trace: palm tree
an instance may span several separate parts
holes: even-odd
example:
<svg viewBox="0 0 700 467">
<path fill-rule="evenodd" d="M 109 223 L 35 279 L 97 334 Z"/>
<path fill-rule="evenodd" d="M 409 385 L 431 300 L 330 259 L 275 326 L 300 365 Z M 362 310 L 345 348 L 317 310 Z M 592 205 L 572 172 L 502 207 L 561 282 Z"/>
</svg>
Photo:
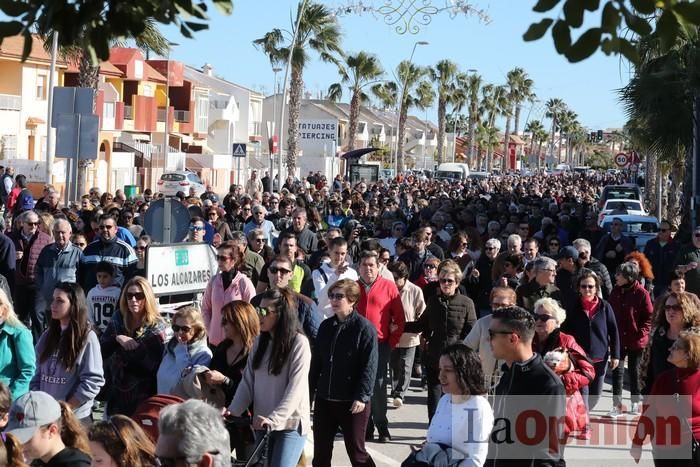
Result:
<svg viewBox="0 0 700 467">
<path fill-rule="evenodd" d="M 476 127 L 480 120 L 480 111 L 479 107 L 480 101 L 479 97 L 481 92 L 482 82 L 481 76 L 477 74 L 469 74 L 465 84 L 468 103 L 469 119 L 469 127 L 468 131 L 470 148 L 469 149 L 469 158 L 473 160 L 475 156 L 476 144 Z"/>
<path fill-rule="evenodd" d="M 375 85 L 372 90 L 376 97 L 387 107 L 394 107 L 398 102 L 399 106 L 399 119 L 397 139 L 397 164 L 399 173 L 405 170 L 403 149 L 405 142 L 405 126 L 409 109 L 415 107 L 420 110 L 424 110 L 432 104 L 434 99 L 434 92 L 431 83 L 425 79 L 430 72 L 427 68 L 418 66 L 404 59 L 398 66 L 396 75 L 404 87 L 402 93 L 403 101 L 397 91 L 401 88 L 394 82 L 388 82 Z"/>
<path fill-rule="evenodd" d="M 546 131 L 541 121 L 537 120 L 530 120 L 525 128 L 525 132 L 531 134 L 531 139 L 530 154 L 533 155 L 535 154 L 535 145 L 539 143 L 540 148 L 542 144 L 543 132 L 546 139 Z M 539 170 L 539 151 L 536 156 L 537 158 L 537 167 Z"/>
<path fill-rule="evenodd" d="M 577 124 L 577 114 L 571 110 L 567 108 L 558 116 L 560 135 L 560 141 L 566 134 L 565 160 L 567 164 L 571 164 L 571 146 L 569 140 L 569 136 Z M 559 162 L 562 162 L 561 154 L 562 146 L 560 142 L 559 148 Z"/>
<path fill-rule="evenodd" d="M 445 161 L 444 152 L 444 144 L 446 129 L 446 121 L 447 107 L 450 103 L 457 112 L 463 106 L 466 98 L 462 84 L 466 78 L 466 75 L 460 73 L 457 64 L 447 59 L 443 59 L 438 62 L 435 67 L 429 69 L 431 80 L 437 85 L 438 103 L 438 130 L 437 153 L 438 163 L 442 163 Z"/>
<path fill-rule="evenodd" d="M 527 77 L 527 74 L 524 69 L 517 67 L 507 73 L 507 79 L 508 95 L 509 103 L 514 107 L 505 114 L 506 118 L 506 122 L 504 140 L 504 153 L 508 156 L 509 152 L 510 132 L 511 118 L 515 116 L 515 124 L 514 133 L 518 135 L 520 116 L 523 100 L 535 98 L 532 91 L 533 85 L 533 81 Z M 507 168 L 511 157 L 506 157 L 506 166 Z"/>
<path fill-rule="evenodd" d="M 487 165 L 489 172 L 491 169 L 488 159 L 498 147 L 500 145 L 499 130 L 497 127 L 489 126 L 484 122 L 480 122 L 476 128 L 476 139 L 478 152 L 476 169 L 480 169 L 485 155 L 487 158 Z"/>
<path fill-rule="evenodd" d="M 554 152 L 555 132 L 558 127 L 558 120 L 561 113 L 565 110 L 566 106 L 563 100 L 558 98 L 552 98 L 547 101 L 545 105 L 547 110 L 545 116 L 551 119 L 552 123 L 551 127 L 549 157 L 554 157 Z"/>
<path fill-rule="evenodd" d="M 507 94 L 507 90 L 505 86 L 497 86 L 488 84 L 482 87 L 482 99 L 481 106 L 487 117 L 486 125 L 490 128 L 494 128 L 496 118 L 500 115 L 505 115 L 510 106 Z M 489 146 L 486 158 L 486 164 L 487 171 L 491 171 L 493 164 L 493 154 L 496 148 Z"/>
<path fill-rule="evenodd" d="M 292 31 L 286 34 L 290 37 L 285 37 L 285 33 L 280 29 L 274 29 L 253 42 L 256 47 L 260 47 L 269 58 L 271 63 L 275 66 L 287 62 L 292 48 L 291 61 L 291 73 L 289 93 L 288 134 L 287 168 L 290 173 L 294 173 L 296 166 L 296 159 L 298 150 L 299 130 L 298 125 L 301 108 L 303 88 L 303 72 L 310 59 L 309 51 L 315 51 L 323 62 L 338 63 L 338 56 L 342 55 L 340 44 L 341 35 L 335 17 L 326 6 L 308 1 L 304 9 L 303 3 L 299 3 L 296 19 L 303 12 L 299 22 L 299 30 L 296 32 L 297 20 L 292 23 Z M 294 36 L 297 40 L 292 43 Z"/>
<path fill-rule="evenodd" d="M 367 86 L 377 81 L 384 73 L 382 68 L 376 56 L 371 55 L 364 52 L 359 53 L 345 57 L 344 63 L 339 63 L 338 68 L 341 79 L 340 83 L 335 83 L 330 86 L 328 92 L 328 98 L 335 101 L 339 100 L 342 96 L 343 85 L 346 85 L 351 93 L 350 110 L 348 129 L 348 140 L 346 146 L 347 151 L 355 149 L 355 135 L 356 135 L 361 104 L 367 102 L 369 98 L 363 89 Z"/>
</svg>

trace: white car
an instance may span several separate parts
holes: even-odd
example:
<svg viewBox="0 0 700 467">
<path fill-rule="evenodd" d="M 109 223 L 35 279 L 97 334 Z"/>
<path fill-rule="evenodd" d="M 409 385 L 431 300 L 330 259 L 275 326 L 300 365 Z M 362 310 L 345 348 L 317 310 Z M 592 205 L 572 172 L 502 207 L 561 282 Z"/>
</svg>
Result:
<svg viewBox="0 0 700 467">
<path fill-rule="evenodd" d="M 158 190 L 166 196 L 174 196 L 179 192 L 183 192 L 186 196 L 190 196 L 190 189 L 194 187 L 195 195 L 199 196 L 206 191 L 206 187 L 202 182 L 197 174 L 189 171 L 170 171 L 162 174 L 158 182 Z"/>
<path fill-rule="evenodd" d="M 644 208 L 643 204 L 641 201 L 633 199 L 610 199 L 605 202 L 602 210 L 600 211 L 598 220 L 600 225 L 602 226 L 603 219 L 607 216 L 614 215 L 612 216 L 621 215 L 630 215 L 647 216 L 648 214 Z"/>
<path fill-rule="evenodd" d="M 643 251 L 645 244 L 650 240 L 656 237 L 660 226 L 658 219 L 653 216 L 628 215 L 610 215 L 603 219 L 601 226 L 605 232 L 610 232 L 610 227 L 614 218 L 618 218 L 624 223 L 623 234 L 634 239 L 638 250 Z"/>
</svg>

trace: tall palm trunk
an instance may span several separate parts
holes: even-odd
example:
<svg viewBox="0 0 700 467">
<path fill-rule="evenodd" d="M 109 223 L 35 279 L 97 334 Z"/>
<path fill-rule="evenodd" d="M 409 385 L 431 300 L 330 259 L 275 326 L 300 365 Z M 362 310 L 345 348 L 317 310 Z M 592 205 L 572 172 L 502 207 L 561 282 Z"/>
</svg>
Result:
<svg viewBox="0 0 700 467">
<path fill-rule="evenodd" d="M 437 149 L 438 163 L 441 164 L 444 162 L 444 140 L 445 136 L 446 116 L 446 111 L 447 103 L 445 97 L 441 95 L 438 102 L 438 134 Z"/>
<path fill-rule="evenodd" d="M 537 159 L 537 170 L 539 171 L 541 168 L 541 161 L 542 149 L 544 141 L 542 140 L 540 140 L 538 144 Z"/>
<path fill-rule="evenodd" d="M 99 66 L 93 66 L 88 54 L 84 52 L 80 55 L 78 66 L 79 66 L 79 71 L 78 81 L 79 87 L 93 89 L 92 113 L 96 115 L 96 99 L 99 81 Z M 77 171 L 77 188 L 78 196 L 87 193 L 88 175 L 88 169 L 93 163 L 89 160 L 79 160 Z"/>
<path fill-rule="evenodd" d="M 519 135 L 520 120 L 522 108 L 522 105 L 518 104 L 515 106 L 514 119 L 514 127 L 513 134 L 518 135 Z"/>
<path fill-rule="evenodd" d="M 472 115 L 472 112 L 470 111 L 468 128 L 469 138 L 469 157 L 472 161 L 476 155 L 476 126 L 477 122 L 476 121 L 476 117 Z M 477 170 L 480 170 L 481 166 L 477 166 Z"/>
<path fill-rule="evenodd" d="M 553 160 L 554 156 L 554 148 L 555 140 L 554 140 L 557 121 L 556 114 L 552 119 L 552 125 L 550 135 L 550 148 L 549 155 Z"/>
<path fill-rule="evenodd" d="M 397 153 L 397 164 L 399 173 L 403 173 L 405 170 L 405 163 L 403 150 L 405 142 L 405 126 L 407 118 L 408 108 L 405 102 L 400 109 L 400 113 L 398 130 Z"/>
<path fill-rule="evenodd" d="M 510 132 L 511 118 L 509 114 L 506 119 L 505 131 L 504 136 L 504 162 L 503 166 L 506 170 L 515 169 L 515 167 L 511 167 L 510 162 L 511 164 L 509 148 Z"/>
<path fill-rule="evenodd" d="M 357 132 L 357 128 L 358 124 L 360 109 L 360 91 L 356 90 L 353 94 L 351 99 L 350 106 L 349 124 L 348 133 L 349 131 L 347 146 L 348 151 L 355 149 L 355 136 Z"/>
<path fill-rule="evenodd" d="M 299 124 L 303 86 L 303 71 L 300 67 L 292 66 L 289 96 L 288 145 L 287 158 L 286 158 L 288 174 L 294 176 L 296 169 L 296 160 L 298 148 L 299 134 Z"/>
</svg>

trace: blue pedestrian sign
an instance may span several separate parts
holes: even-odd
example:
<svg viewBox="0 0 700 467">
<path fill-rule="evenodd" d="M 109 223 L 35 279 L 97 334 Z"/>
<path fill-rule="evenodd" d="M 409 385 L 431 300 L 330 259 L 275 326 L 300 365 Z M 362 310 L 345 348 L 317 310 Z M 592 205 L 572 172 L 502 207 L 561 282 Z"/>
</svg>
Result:
<svg viewBox="0 0 700 467">
<path fill-rule="evenodd" d="M 232 150 L 233 157 L 246 157 L 247 153 L 246 146 L 246 144 L 242 143 L 234 143 L 233 146 L 233 152 Z"/>
</svg>

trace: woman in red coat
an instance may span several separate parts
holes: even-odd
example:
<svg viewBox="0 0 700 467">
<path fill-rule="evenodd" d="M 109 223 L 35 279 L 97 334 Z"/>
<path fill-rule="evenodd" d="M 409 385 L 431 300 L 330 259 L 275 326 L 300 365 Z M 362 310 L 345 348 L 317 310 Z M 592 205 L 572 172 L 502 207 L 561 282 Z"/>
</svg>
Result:
<svg viewBox="0 0 700 467">
<path fill-rule="evenodd" d="M 609 297 L 609 302 L 614 312 L 618 326 L 621 347 L 620 354 L 620 363 L 617 368 L 613 370 L 613 406 L 607 417 L 617 418 L 625 413 L 622 404 L 622 395 L 624 372 L 624 358 L 628 357 L 628 363 L 631 399 L 632 404 L 628 414 L 635 416 L 641 413 L 641 394 L 638 375 L 642 353 L 648 342 L 653 312 L 653 307 L 649 292 L 639 283 L 640 271 L 638 265 L 632 262 L 626 262 L 618 266 L 615 276 L 616 283 Z"/>
<path fill-rule="evenodd" d="M 646 399 L 643 415 L 638 422 L 630 453 L 637 464 L 641 456 L 643 442 L 647 436 L 651 437 L 655 467 L 698 467 L 697 454 L 692 455 L 692 442 L 697 443 L 700 438 L 700 333 L 697 327 L 682 332 L 672 346 L 667 360 L 675 367 L 662 373 L 653 384 L 650 396 Z M 681 437 L 655 435 L 655 429 L 659 428 L 665 433 L 675 417 L 680 418 Z"/>
<path fill-rule="evenodd" d="M 556 300 L 549 298 L 543 298 L 535 301 L 534 310 L 536 323 L 535 328 L 535 337 L 533 341 L 533 350 L 541 355 L 546 363 L 560 376 L 567 395 L 567 414 L 570 418 L 565 426 L 564 435 L 568 435 L 571 431 L 579 431 L 579 436 L 588 439 L 588 427 L 587 410 L 580 392 L 582 388 L 586 387 L 595 377 L 595 368 L 583 349 L 579 346 L 574 337 L 561 331 L 559 327 L 566 318 L 566 313 Z"/>
</svg>

